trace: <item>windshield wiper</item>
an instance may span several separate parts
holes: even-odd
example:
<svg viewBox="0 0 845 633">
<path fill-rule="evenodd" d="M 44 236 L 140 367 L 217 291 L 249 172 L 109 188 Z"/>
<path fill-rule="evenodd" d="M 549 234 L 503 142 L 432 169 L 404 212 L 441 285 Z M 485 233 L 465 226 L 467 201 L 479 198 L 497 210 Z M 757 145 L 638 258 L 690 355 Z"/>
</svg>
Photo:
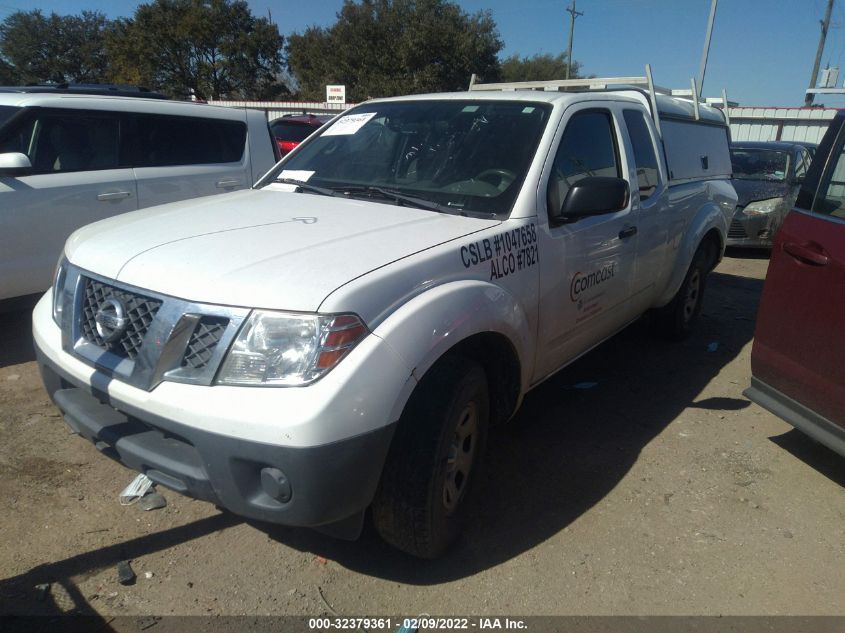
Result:
<svg viewBox="0 0 845 633">
<path fill-rule="evenodd" d="M 495 218 L 495 213 L 481 212 L 449 207 L 429 200 L 405 194 L 395 190 L 374 186 L 351 186 L 349 187 L 338 187 L 333 190 L 349 196 L 364 195 L 371 197 L 377 196 L 401 204 L 409 205 L 417 208 L 466 217 L 476 217 L 488 219 Z"/>
<path fill-rule="evenodd" d="M 343 197 L 343 194 L 335 190 L 314 185 L 308 183 L 297 179 L 287 178 L 277 178 L 274 182 L 296 186 L 298 189 L 323 195 L 337 197 Z"/>
</svg>

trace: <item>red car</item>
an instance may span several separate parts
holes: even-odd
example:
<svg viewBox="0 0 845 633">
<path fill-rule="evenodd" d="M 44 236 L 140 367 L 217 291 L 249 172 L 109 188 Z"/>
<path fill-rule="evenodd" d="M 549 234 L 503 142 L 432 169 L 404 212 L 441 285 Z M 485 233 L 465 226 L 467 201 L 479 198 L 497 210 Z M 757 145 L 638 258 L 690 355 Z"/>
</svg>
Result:
<svg viewBox="0 0 845 633">
<path fill-rule="evenodd" d="M 833 450 L 845 457 L 845 147 L 845 112 L 840 112 L 832 122 L 816 154 L 793 209 L 788 213 L 776 237 L 762 295 L 751 358 L 752 372 L 751 387 L 744 392 L 747 397 Z"/>
<path fill-rule="evenodd" d="M 325 123 L 332 119 L 334 115 L 321 115 L 305 114 L 303 115 L 290 115 L 273 120 L 270 124 L 270 128 L 280 151 L 280 158 L 285 156 L 304 140 Z"/>
</svg>

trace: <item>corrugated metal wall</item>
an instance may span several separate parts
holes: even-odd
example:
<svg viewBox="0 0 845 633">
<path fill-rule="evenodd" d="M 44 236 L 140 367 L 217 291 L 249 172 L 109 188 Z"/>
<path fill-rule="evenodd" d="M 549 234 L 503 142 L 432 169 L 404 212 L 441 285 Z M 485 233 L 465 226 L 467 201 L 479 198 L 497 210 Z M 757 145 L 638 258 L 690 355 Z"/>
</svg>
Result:
<svg viewBox="0 0 845 633">
<path fill-rule="evenodd" d="M 733 107 L 729 109 L 731 135 L 734 141 L 772 141 L 777 140 L 819 143 L 831 121 L 838 110 L 834 108 L 782 108 L 760 107 Z"/>
<path fill-rule="evenodd" d="M 831 119 L 835 116 L 836 108 L 787 108 L 765 107 L 729 107 L 731 135 L 733 140 L 769 141 L 773 140 L 819 142 L 823 136 Z M 315 114 L 326 113 L 333 114 L 347 109 L 356 104 L 343 104 L 319 102 L 239 101 L 209 101 L 210 104 L 232 107 L 260 109 L 264 111 L 270 120 L 289 114 L 311 113 Z"/>
<path fill-rule="evenodd" d="M 356 104 L 349 104 L 314 102 L 299 102 L 291 101 L 287 102 L 273 101 L 236 101 L 212 100 L 208 104 L 230 107 L 257 109 L 264 111 L 269 121 L 287 114 L 301 114 L 305 113 L 318 114 L 334 114 L 349 108 Z"/>
</svg>

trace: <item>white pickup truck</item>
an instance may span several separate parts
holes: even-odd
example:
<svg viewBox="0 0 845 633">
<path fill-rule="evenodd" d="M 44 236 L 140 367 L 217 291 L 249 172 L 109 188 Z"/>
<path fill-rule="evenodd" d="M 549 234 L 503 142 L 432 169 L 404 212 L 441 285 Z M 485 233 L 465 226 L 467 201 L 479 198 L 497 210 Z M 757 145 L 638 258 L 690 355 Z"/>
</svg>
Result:
<svg viewBox="0 0 845 633">
<path fill-rule="evenodd" d="M 276 166 L 253 190 L 175 203 L 104 220 L 79 230 L 69 238 L 52 287 L 34 310 L 34 337 L 45 386 L 72 429 L 95 443 L 100 451 L 169 488 L 255 519 L 317 529 L 351 539 L 358 535 L 368 506 L 384 540 L 422 558 L 440 555 L 459 532 L 490 424 L 510 419 L 529 390 L 651 309 L 657 326 L 672 339 L 687 335 L 700 310 L 706 275 L 720 259 L 737 196 L 731 186 L 727 127 L 719 110 L 635 89 L 570 91 L 498 90 L 488 83 L 467 92 L 368 101 L 329 123 Z"/>
</svg>

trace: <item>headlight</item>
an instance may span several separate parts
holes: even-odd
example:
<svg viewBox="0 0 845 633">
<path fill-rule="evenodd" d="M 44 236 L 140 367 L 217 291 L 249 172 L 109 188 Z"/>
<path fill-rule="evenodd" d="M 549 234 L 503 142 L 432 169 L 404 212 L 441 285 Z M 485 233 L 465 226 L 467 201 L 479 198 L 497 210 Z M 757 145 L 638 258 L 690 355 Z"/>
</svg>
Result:
<svg viewBox="0 0 845 633">
<path fill-rule="evenodd" d="M 744 213 L 749 216 L 767 215 L 777 210 L 783 203 L 783 198 L 773 198 L 764 200 L 751 202 L 744 209 Z"/>
<path fill-rule="evenodd" d="M 242 327 L 228 354 L 217 379 L 217 384 L 238 385 L 298 386 L 313 382 L 333 368 L 369 331 L 357 316 L 351 314 L 337 315 L 311 315 L 255 310 Z"/>
<path fill-rule="evenodd" d="M 65 280 L 67 268 L 67 261 L 63 254 L 60 258 L 57 264 L 54 276 L 53 293 L 52 298 L 53 302 L 52 309 L 52 315 L 55 323 L 61 327 L 61 321 L 63 305 Z"/>
</svg>

